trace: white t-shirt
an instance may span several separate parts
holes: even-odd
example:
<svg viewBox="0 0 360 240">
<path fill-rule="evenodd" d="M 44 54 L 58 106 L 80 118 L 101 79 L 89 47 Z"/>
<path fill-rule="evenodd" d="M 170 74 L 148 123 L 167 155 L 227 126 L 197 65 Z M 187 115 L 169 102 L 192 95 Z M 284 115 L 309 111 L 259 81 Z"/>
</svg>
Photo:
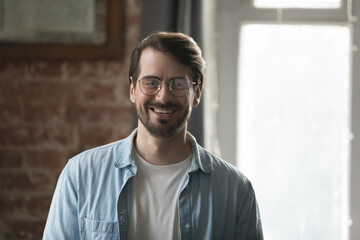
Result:
<svg viewBox="0 0 360 240">
<path fill-rule="evenodd" d="M 191 162 L 192 153 L 183 161 L 175 164 L 159 166 L 150 164 L 140 157 L 134 149 L 133 151 L 135 162 L 138 168 L 136 176 L 131 179 L 131 197 L 130 206 L 128 239 L 158 240 L 159 239 L 180 239 L 180 233 L 178 219 L 178 196 L 184 181 L 185 176 Z"/>
</svg>

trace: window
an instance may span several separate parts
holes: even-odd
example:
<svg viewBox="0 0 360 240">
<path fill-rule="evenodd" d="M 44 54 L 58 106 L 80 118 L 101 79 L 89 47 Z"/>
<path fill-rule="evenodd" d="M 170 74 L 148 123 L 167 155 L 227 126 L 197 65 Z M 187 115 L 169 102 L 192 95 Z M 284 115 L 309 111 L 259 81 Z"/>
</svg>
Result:
<svg viewBox="0 0 360 240">
<path fill-rule="evenodd" d="M 267 8 L 338 8 L 342 5 L 340 0 L 288 0 L 254 0 L 254 6 L 257 7 L 262 8 L 260 7 Z"/>
<path fill-rule="evenodd" d="M 349 160 L 349 72 L 350 34 L 347 26 L 245 24 L 241 29 L 240 46 L 241 52 L 239 64 L 240 80 L 238 87 L 238 152 L 237 165 L 251 180 L 258 194 L 258 200 L 261 210 L 265 238 L 270 240 L 311 239 L 346 240 L 348 235 L 348 175 Z"/>
<path fill-rule="evenodd" d="M 237 166 L 252 181 L 257 195 L 264 228 L 265 239 L 317 239 L 356 240 L 360 235 L 360 216 L 359 209 L 360 191 L 357 186 L 360 182 L 359 172 L 353 168 L 359 169 L 360 149 L 360 141 L 354 141 L 360 133 L 359 108 L 360 85 L 354 80 L 359 78 L 360 72 L 355 66 L 359 64 L 357 48 L 359 44 L 359 26 L 354 16 L 360 15 L 360 6 L 345 0 L 289 1 L 249 0 L 224 0 L 216 2 L 216 51 L 218 87 L 218 99 L 217 130 L 222 157 Z"/>
</svg>

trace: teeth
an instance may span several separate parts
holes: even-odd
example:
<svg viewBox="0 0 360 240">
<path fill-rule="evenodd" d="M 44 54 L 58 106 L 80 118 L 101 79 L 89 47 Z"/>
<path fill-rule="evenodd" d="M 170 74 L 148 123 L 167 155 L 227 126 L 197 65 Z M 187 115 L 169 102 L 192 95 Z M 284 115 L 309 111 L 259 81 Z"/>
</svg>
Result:
<svg viewBox="0 0 360 240">
<path fill-rule="evenodd" d="M 173 110 L 169 110 L 159 109 L 154 109 L 155 112 L 159 114 L 170 114 L 174 112 Z"/>
</svg>

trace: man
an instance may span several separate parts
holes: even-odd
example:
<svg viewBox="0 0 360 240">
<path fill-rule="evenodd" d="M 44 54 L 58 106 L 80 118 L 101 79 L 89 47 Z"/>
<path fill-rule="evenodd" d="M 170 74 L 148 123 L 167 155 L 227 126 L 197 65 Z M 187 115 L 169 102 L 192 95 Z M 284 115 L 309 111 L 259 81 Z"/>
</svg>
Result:
<svg viewBox="0 0 360 240">
<path fill-rule="evenodd" d="M 187 130 L 187 122 L 193 108 L 199 104 L 204 79 L 203 74 L 205 63 L 201 55 L 201 50 L 191 38 L 181 33 L 158 32 L 150 35 L 139 44 L 133 52 L 129 71 L 130 89 L 130 100 L 135 104 L 138 116 L 138 128 L 126 139 L 86 151 L 69 160 L 59 179 L 54 195 L 44 233 L 44 239 L 204 239 L 249 239 L 254 240 L 263 239 L 261 223 L 254 192 L 250 182 L 234 167 L 211 154 L 197 144 L 195 139 Z"/>
</svg>

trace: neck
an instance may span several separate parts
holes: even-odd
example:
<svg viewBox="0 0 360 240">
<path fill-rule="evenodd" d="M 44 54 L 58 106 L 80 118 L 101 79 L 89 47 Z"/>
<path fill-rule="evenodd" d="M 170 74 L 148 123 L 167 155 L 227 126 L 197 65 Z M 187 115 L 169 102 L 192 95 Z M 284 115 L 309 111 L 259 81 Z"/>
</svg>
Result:
<svg viewBox="0 0 360 240">
<path fill-rule="evenodd" d="M 183 161 L 190 153 L 192 148 L 190 143 L 186 139 L 186 126 L 181 131 L 170 137 L 156 137 L 151 135 L 143 125 L 140 122 L 139 125 L 137 135 L 134 141 L 134 145 L 136 150 L 140 156 L 148 162 L 155 165 L 165 165 L 174 164 Z"/>
</svg>

